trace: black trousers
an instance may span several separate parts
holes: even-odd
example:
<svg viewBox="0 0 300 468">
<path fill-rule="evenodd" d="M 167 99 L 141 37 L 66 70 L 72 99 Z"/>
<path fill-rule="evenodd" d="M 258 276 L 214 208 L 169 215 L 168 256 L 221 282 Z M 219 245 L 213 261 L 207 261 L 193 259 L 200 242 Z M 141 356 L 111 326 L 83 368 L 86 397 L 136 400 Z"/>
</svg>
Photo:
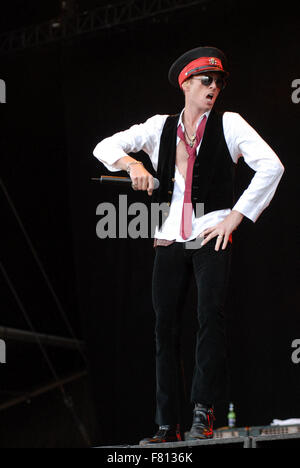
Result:
<svg viewBox="0 0 300 468">
<path fill-rule="evenodd" d="M 192 275 L 195 276 L 198 294 L 197 313 L 199 328 L 197 334 L 195 365 L 192 385 L 191 398 L 191 403 L 215 404 L 218 400 L 223 398 L 227 388 L 227 369 L 225 319 L 224 308 L 226 299 L 230 269 L 232 246 L 229 242 L 225 250 L 215 251 L 216 239 L 212 239 L 207 245 L 197 249 L 185 249 L 185 243 L 175 243 L 169 246 L 156 246 L 156 254 L 154 263 L 152 292 L 156 321 L 155 335 L 156 343 L 156 370 L 157 400 L 156 421 L 158 425 L 171 425 L 181 423 L 182 393 L 183 388 L 181 362 L 181 325 L 184 314 L 183 310 Z"/>
</svg>

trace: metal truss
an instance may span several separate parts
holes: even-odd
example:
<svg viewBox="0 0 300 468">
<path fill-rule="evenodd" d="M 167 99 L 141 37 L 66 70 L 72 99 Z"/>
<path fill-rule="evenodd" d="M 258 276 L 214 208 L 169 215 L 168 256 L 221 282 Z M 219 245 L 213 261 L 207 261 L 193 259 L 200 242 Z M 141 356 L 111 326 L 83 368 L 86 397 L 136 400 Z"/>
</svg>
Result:
<svg viewBox="0 0 300 468">
<path fill-rule="evenodd" d="M 51 346 L 69 349 L 79 350 L 77 348 L 84 349 L 85 346 L 84 341 L 67 338 L 59 336 L 48 335 L 29 331 L 10 328 L 4 326 L 0 326 L 0 337 L 6 340 L 19 341 L 25 343 L 35 343 L 39 342 L 44 344 L 46 346 Z"/>
<path fill-rule="evenodd" d="M 83 370 L 61 379 L 60 380 L 51 382 L 46 385 L 40 387 L 9 400 L 0 403 L 0 411 L 6 410 L 22 403 L 29 402 L 34 398 L 49 392 L 57 389 L 61 386 L 64 386 L 73 382 L 79 380 L 88 376 L 88 372 L 85 370 Z M 6 392 L 1 391 L 1 393 L 16 393 L 14 392 Z"/>
<path fill-rule="evenodd" d="M 99 8 L 73 16 L 65 15 L 47 22 L 18 30 L 13 31 L 0 35 L 0 54 L 8 53 L 47 44 L 65 39 L 98 31 L 110 29 L 114 27 L 128 24 L 167 13 L 197 5 L 208 3 L 209 0 L 129 0 L 122 3 Z"/>
</svg>

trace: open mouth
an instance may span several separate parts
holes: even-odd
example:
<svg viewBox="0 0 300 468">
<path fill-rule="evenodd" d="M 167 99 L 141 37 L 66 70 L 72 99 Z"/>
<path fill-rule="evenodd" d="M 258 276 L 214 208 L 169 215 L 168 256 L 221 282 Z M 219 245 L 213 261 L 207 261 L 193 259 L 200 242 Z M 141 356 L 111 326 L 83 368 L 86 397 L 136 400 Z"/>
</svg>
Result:
<svg viewBox="0 0 300 468">
<path fill-rule="evenodd" d="M 207 95 L 207 99 L 211 101 L 212 101 L 214 97 L 213 93 L 211 93 Z"/>
</svg>

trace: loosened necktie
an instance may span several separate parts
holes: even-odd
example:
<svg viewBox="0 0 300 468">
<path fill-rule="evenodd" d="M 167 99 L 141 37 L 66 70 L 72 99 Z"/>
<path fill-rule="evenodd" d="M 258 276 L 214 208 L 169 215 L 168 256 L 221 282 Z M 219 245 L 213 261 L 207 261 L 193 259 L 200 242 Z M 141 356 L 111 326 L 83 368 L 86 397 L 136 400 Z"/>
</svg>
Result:
<svg viewBox="0 0 300 468">
<path fill-rule="evenodd" d="M 206 114 L 202 120 L 198 127 L 194 144 L 195 145 L 191 146 L 187 142 L 181 125 L 179 125 L 177 133 L 180 138 L 185 144 L 189 156 L 188 161 L 186 177 L 185 186 L 184 200 L 182 213 L 181 226 L 180 230 L 181 232 L 181 237 L 185 240 L 191 236 L 192 232 L 192 224 L 193 206 L 191 200 L 193 173 L 194 164 L 196 159 L 196 152 L 197 148 L 203 137 L 207 120 Z"/>
</svg>

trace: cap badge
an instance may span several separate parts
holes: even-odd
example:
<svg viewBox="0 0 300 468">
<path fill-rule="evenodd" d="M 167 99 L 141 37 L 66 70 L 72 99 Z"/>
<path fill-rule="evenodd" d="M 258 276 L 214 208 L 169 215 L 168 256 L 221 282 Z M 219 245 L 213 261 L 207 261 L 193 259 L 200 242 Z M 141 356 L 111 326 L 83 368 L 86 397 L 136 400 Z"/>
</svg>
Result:
<svg viewBox="0 0 300 468">
<path fill-rule="evenodd" d="M 218 64 L 217 60 L 214 58 L 210 58 L 209 63 L 211 65 L 217 66 Z"/>
</svg>

